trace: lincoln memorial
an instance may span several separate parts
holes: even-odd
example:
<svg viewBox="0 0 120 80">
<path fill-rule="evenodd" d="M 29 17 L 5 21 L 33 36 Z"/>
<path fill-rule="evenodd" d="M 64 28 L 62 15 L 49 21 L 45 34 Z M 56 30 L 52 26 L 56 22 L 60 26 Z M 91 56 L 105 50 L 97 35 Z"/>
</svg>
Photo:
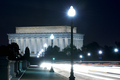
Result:
<svg viewBox="0 0 120 80">
<path fill-rule="evenodd" d="M 50 35 L 52 34 L 54 35 L 53 46 L 55 46 L 55 45 L 61 48 L 60 49 L 62 52 L 62 48 L 63 49 L 69 45 L 70 45 L 71 41 L 71 27 L 69 26 L 34 26 L 30 27 L 16 27 L 16 33 L 10 34 L 8 34 L 9 45 L 10 44 L 13 42 L 15 42 L 19 45 L 20 51 L 20 53 L 23 54 L 25 53 L 25 48 L 28 47 L 29 47 L 30 51 L 30 56 L 32 57 L 36 57 L 40 50 L 45 48 L 44 47 L 43 45 L 46 43 L 49 46 L 51 46 L 51 42 Z M 74 27 L 73 32 L 73 44 L 78 48 L 76 49 L 81 49 L 81 48 L 83 45 L 83 39 L 84 35 L 83 34 L 79 34 L 77 33 L 77 29 L 78 28 Z"/>
</svg>

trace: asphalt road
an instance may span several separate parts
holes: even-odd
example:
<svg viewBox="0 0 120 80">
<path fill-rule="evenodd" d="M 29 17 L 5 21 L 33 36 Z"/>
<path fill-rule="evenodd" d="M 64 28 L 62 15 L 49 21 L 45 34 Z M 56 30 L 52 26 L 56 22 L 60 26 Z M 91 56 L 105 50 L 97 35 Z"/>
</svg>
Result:
<svg viewBox="0 0 120 80">
<path fill-rule="evenodd" d="M 101 69 L 97 67 L 97 69 L 100 69 L 96 71 L 94 67 L 94 71 L 93 69 L 89 70 L 86 70 L 85 65 L 83 68 L 75 69 L 74 68 L 74 72 L 75 80 L 120 80 L 120 74 L 115 73 L 111 73 L 116 71 L 114 70 L 119 70 L 116 72 L 120 72 L 120 68 L 116 69 L 115 67 L 113 70 L 114 71 L 108 72 L 104 71 L 107 70 L 108 68 L 104 67 L 100 67 L 104 70 L 99 70 Z M 55 72 L 68 78 L 70 75 L 70 67 L 66 67 L 65 69 L 65 65 L 61 66 L 54 66 L 54 70 Z M 103 69 L 105 68 L 105 70 Z"/>
</svg>

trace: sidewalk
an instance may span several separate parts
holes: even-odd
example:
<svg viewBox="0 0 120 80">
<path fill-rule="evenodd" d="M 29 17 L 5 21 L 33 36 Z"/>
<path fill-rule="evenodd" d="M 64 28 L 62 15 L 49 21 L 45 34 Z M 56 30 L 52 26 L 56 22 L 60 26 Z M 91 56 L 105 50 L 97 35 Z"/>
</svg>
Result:
<svg viewBox="0 0 120 80">
<path fill-rule="evenodd" d="M 26 70 L 22 70 L 20 74 L 15 77 L 11 77 L 13 78 L 10 80 L 20 80 L 20 79 L 23 75 Z"/>
<path fill-rule="evenodd" d="M 50 72 L 47 70 L 46 70 L 39 68 L 30 68 L 28 69 L 27 69 L 23 76 L 22 76 L 20 80 L 69 80 L 69 79 L 59 74 L 54 72 Z"/>
</svg>

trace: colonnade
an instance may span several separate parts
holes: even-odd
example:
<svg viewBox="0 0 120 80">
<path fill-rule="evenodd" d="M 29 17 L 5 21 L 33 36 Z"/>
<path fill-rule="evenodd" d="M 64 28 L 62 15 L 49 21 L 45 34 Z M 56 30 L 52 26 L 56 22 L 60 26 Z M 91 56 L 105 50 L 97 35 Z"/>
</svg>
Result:
<svg viewBox="0 0 120 80">
<path fill-rule="evenodd" d="M 44 49 L 44 44 L 46 43 L 49 47 L 51 44 L 51 39 L 50 38 L 40 37 L 42 38 L 38 37 L 39 38 L 35 37 L 23 37 L 19 38 L 21 37 L 18 38 L 16 37 L 12 39 L 9 39 L 9 44 L 12 42 L 16 42 L 19 46 L 21 55 L 22 54 L 24 54 L 26 46 L 27 47 L 29 47 L 31 55 L 32 54 L 36 54 L 37 56 L 37 52 L 38 54 L 40 50 L 43 49 Z M 62 52 L 62 48 L 63 49 L 69 45 L 70 45 L 71 41 L 71 39 L 69 38 L 64 38 L 58 37 L 60 38 L 54 38 L 53 42 L 53 46 L 55 46 L 55 45 L 61 48 L 60 49 Z M 73 43 L 77 48 L 77 49 L 81 49 L 83 42 L 82 43 L 83 40 L 78 39 L 80 38 L 76 39 L 78 38 L 74 38 Z"/>
</svg>

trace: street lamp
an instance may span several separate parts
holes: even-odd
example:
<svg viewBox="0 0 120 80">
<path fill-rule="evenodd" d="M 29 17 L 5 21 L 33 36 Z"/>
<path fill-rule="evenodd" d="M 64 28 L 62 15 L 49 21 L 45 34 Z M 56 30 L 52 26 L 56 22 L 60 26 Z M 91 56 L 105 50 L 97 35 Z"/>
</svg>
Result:
<svg viewBox="0 0 120 80">
<path fill-rule="evenodd" d="M 73 17 L 74 17 L 76 13 L 74 8 L 73 7 L 72 5 L 68 11 L 68 16 L 72 17 L 71 18 L 71 70 L 69 80 L 75 80 L 73 69 Z"/>
<path fill-rule="evenodd" d="M 50 37 L 51 41 L 51 45 L 53 48 L 53 43 L 54 35 L 52 33 Z M 51 67 L 50 72 L 54 72 L 52 64 Z M 52 63 L 53 65 L 53 61 L 52 59 Z"/>
<path fill-rule="evenodd" d="M 104 51 L 100 50 L 98 52 L 100 56 L 99 59 L 102 59 L 102 56 L 103 52 Z"/>
<path fill-rule="evenodd" d="M 86 54 L 89 56 L 91 56 L 91 53 Z"/>
<path fill-rule="evenodd" d="M 50 37 L 51 41 L 51 45 L 53 48 L 53 43 L 54 35 L 52 33 Z"/>
<path fill-rule="evenodd" d="M 100 55 L 103 54 L 102 50 L 99 50 L 98 52 Z"/>
<path fill-rule="evenodd" d="M 114 48 L 114 52 L 117 52 L 115 53 L 119 52 L 119 49 L 118 48 Z"/>
<path fill-rule="evenodd" d="M 78 56 L 81 58 L 83 58 L 83 55 Z"/>
<path fill-rule="evenodd" d="M 42 49 L 41 48 L 42 58 L 44 56 L 43 52 L 45 51 Z"/>
<path fill-rule="evenodd" d="M 47 45 L 45 42 L 44 47 L 45 47 L 45 51 L 46 51 Z"/>
</svg>

